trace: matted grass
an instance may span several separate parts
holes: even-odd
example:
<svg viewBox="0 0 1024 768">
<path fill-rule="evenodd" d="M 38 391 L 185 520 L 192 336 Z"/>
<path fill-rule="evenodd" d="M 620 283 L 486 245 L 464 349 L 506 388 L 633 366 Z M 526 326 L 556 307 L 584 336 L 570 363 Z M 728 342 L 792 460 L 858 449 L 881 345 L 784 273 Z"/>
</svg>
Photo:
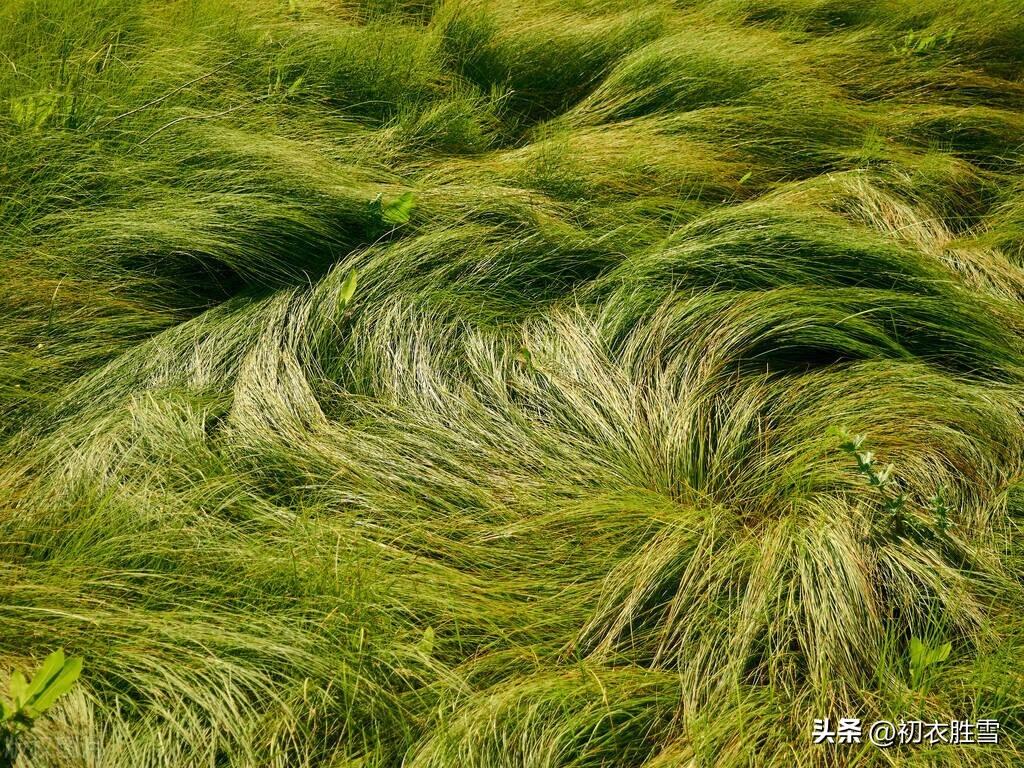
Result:
<svg viewBox="0 0 1024 768">
<path fill-rule="evenodd" d="M 1024 20 L 1016 0 L 704 0 L 636 3 L 623 0 L 8 0 L 0 8 L 0 671 L 33 665 L 57 646 L 86 659 L 81 684 L 19 741 L 18 768 L 384 768 L 1019 766 L 1024 717 L 1024 182 Z M 1001 743 L 982 747 L 816 746 L 810 740 L 815 717 L 1000 720 Z M 906 504 L 898 526 L 840 445 L 837 427 L 863 434 Z M 952 655 L 911 686 L 910 638 L 952 643 Z M 929 499 L 943 493 L 950 529 L 935 534 Z M 359 287 L 346 305 L 342 284 L 355 269 Z"/>
</svg>

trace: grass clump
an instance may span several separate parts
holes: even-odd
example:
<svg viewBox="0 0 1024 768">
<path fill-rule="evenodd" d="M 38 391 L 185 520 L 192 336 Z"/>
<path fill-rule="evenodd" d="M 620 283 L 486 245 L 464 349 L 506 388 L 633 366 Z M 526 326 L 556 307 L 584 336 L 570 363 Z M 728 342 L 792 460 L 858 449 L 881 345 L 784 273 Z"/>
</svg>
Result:
<svg viewBox="0 0 1024 768">
<path fill-rule="evenodd" d="M 467 768 L 902 765 L 1016 766 L 1024 722 L 1021 523 L 1024 518 L 1024 208 L 1021 173 L 1024 37 L 1011 0 L 973 3 L 808 0 L 659 2 L 506 0 L 192 0 L 11 0 L 0 7 L 0 672 L 33 667 L 54 646 L 87 660 L 82 679 L 17 734 L 16 768 L 367 767 Z M 1001 721 L 999 744 L 959 749 L 812 744 L 817 717 Z"/>
</svg>

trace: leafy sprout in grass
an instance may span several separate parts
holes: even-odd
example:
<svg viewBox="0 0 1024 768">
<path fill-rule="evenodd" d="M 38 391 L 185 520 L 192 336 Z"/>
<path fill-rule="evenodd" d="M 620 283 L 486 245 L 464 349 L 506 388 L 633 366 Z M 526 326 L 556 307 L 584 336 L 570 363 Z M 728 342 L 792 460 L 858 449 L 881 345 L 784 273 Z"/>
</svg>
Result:
<svg viewBox="0 0 1024 768">
<path fill-rule="evenodd" d="M 0 759 L 17 752 L 19 736 L 32 728 L 35 722 L 47 712 L 61 696 L 70 691 L 79 678 L 83 663 L 80 657 L 65 658 L 63 650 L 56 650 L 49 655 L 30 679 L 19 669 L 12 670 L 5 695 L 0 695 Z"/>
<path fill-rule="evenodd" d="M 412 191 L 408 191 L 395 198 L 381 203 L 382 216 L 384 220 L 392 224 L 399 225 L 408 223 L 415 204 L 415 199 Z"/>
<path fill-rule="evenodd" d="M 351 302 L 355 294 L 357 283 L 357 273 L 355 269 L 350 269 L 339 289 L 338 300 L 342 307 L 347 307 Z"/>
<path fill-rule="evenodd" d="M 910 639 L 909 654 L 910 683 L 912 688 L 920 688 L 923 683 L 928 669 L 944 661 L 949 657 L 952 647 L 950 641 L 931 644 L 916 636 Z"/>
</svg>

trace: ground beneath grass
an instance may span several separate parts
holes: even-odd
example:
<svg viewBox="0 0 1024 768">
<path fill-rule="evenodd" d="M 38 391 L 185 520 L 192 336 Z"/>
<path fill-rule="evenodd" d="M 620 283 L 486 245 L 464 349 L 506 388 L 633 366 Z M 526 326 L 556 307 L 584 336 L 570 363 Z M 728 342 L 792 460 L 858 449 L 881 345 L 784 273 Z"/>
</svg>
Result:
<svg viewBox="0 0 1024 768">
<path fill-rule="evenodd" d="M 7 0 L 0 5 L 0 680 L 60 647 L 86 659 L 80 684 L 17 740 L 17 768 L 805 768 L 820 766 L 1020 766 L 1024 710 L 1024 20 L 1017 0 L 563 0 Z M 972 746 L 813 745 L 813 720 L 999 720 L 1000 744 Z M 911 672 L 919 651 L 950 643 L 949 657 Z"/>
</svg>

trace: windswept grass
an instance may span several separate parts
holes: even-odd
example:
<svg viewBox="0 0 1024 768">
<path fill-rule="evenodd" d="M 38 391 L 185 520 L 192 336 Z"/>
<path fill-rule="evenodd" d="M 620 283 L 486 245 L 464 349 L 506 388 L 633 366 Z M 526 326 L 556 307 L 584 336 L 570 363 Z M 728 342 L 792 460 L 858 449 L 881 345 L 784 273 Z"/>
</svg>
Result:
<svg viewBox="0 0 1024 768">
<path fill-rule="evenodd" d="M 56 646 L 86 658 L 82 683 L 18 740 L 17 768 L 370 767 L 451 768 L 1018 766 L 1024 725 L 1024 184 L 1024 19 L 1015 0 L 814 0 L 651 2 L 522 0 L 7 0 L 0 9 L 0 670 L 33 666 Z M 982 747 L 813 746 L 815 717 L 1000 720 L 1001 743 Z M 862 434 L 905 502 L 899 527 L 841 446 L 836 427 Z M 910 678 L 910 638 L 952 645 L 951 657 Z M 935 531 L 929 500 L 942 493 L 950 527 Z M 353 269 L 359 282 L 351 303 L 342 294 Z"/>
</svg>

